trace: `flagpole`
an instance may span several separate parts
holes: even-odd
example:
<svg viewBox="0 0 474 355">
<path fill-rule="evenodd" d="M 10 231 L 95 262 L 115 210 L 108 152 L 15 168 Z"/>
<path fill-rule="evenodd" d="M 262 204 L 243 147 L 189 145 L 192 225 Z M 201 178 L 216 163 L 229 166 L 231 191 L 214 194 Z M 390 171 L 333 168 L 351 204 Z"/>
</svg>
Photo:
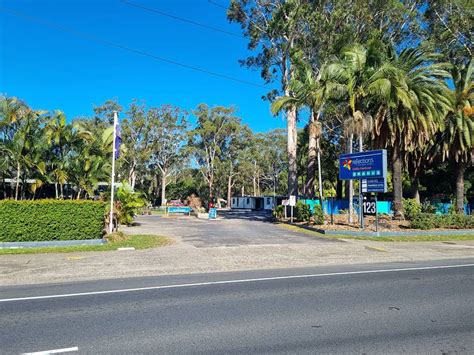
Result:
<svg viewBox="0 0 474 355">
<path fill-rule="evenodd" d="M 112 154 L 112 164 L 111 187 L 111 196 L 110 205 L 109 228 L 109 233 L 110 235 L 113 231 L 113 225 L 114 195 L 115 173 L 115 167 L 116 145 L 115 143 L 116 139 L 116 134 L 118 119 L 117 111 L 114 111 L 113 137 L 112 144 L 113 149 Z"/>
</svg>

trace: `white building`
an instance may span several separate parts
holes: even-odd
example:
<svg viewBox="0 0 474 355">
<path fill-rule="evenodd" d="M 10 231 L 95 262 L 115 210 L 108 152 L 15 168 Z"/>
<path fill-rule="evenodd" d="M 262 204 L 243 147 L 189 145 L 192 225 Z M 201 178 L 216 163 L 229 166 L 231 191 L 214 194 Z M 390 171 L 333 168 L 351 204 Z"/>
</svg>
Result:
<svg viewBox="0 0 474 355">
<path fill-rule="evenodd" d="M 262 197 L 248 196 L 235 196 L 237 197 L 232 197 L 231 202 L 231 209 L 242 209 L 263 210 L 272 210 L 274 206 L 274 197 L 266 196 Z"/>
</svg>

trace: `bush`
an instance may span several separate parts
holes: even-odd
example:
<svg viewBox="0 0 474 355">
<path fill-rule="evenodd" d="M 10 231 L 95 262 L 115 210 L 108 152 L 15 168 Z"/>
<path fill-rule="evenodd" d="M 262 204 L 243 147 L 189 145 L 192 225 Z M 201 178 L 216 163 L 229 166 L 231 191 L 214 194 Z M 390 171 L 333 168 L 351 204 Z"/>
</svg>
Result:
<svg viewBox="0 0 474 355">
<path fill-rule="evenodd" d="M 432 205 L 428 200 L 424 202 L 423 202 L 421 206 L 421 212 L 424 213 L 431 213 L 433 214 L 437 211 L 436 206 Z"/>
<path fill-rule="evenodd" d="M 276 206 L 274 211 L 273 212 L 274 217 L 276 217 L 278 219 L 283 219 L 285 210 L 285 207 L 287 206 L 279 205 L 277 206 Z"/>
<path fill-rule="evenodd" d="M 467 229 L 474 228 L 474 216 L 470 216 L 461 214 L 457 214 L 437 215 L 425 213 L 420 213 L 414 217 L 410 224 L 411 228 L 418 229 L 446 228 L 449 229 Z"/>
<path fill-rule="evenodd" d="M 325 218 L 324 220 L 324 215 L 323 210 L 321 205 L 317 204 L 314 206 L 313 216 L 314 222 L 316 225 L 320 225 L 324 224 Z"/>
<path fill-rule="evenodd" d="M 436 218 L 437 216 L 433 214 L 423 213 L 419 213 L 412 218 L 410 225 L 411 228 L 416 229 L 423 229 L 421 230 L 431 229 L 436 227 Z"/>
<path fill-rule="evenodd" d="M 105 204 L 99 201 L 67 200 L 44 200 L 24 201 L 2 200 L 0 203 L 0 242 L 46 241 L 55 240 L 73 240 L 96 239 L 103 238 L 104 222 Z"/>
<path fill-rule="evenodd" d="M 417 214 L 421 213 L 421 207 L 420 203 L 417 202 L 416 199 L 403 199 L 403 206 L 404 214 L 406 219 L 411 221 Z"/>
<path fill-rule="evenodd" d="M 298 201 L 296 205 L 295 212 L 295 214 L 296 220 L 304 222 L 309 222 L 311 218 L 312 214 L 311 209 L 309 205 L 305 204 L 301 201 Z"/>
</svg>

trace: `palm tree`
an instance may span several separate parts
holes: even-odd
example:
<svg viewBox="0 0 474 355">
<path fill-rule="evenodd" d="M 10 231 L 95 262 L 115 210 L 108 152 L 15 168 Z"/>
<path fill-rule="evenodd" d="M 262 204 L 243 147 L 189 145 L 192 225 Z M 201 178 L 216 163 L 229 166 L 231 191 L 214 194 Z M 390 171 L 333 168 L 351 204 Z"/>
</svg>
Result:
<svg viewBox="0 0 474 355">
<path fill-rule="evenodd" d="M 387 148 L 391 151 L 393 175 L 393 188 L 394 192 L 393 209 L 395 218 L 403 219 L 402 192 L 402 177 L 403 163 L 409 153 L 426 146 L 429 141 L 443 124 L 443 119 L 450 105 L 447 93 L 447 87 L 444 80 L 448 75 L 444 69 L 446 65 L 442 63 L 436 63 L 438 57 L 417 48 L 404 49 L 398 56 L 393 49 L 386 60 L 371 78 L 368 90 L 372 95 L 371 100 L 378 106 L 373 133 L 376 145 Z"/>
<path fill-rule="evenodd" d="M 299 108 L 307 106 L 310 110 L 309 121 L 307 126 L 308 132 L 308 148 L 307 171 L 307 177 L 305 189 L 310 198 L 315 198 L 314 185 L 316 161 L 318 166 L 318 174 L 319 196 L 321 200 L 323 198 L 322 183 L 321 156 L 320 141 L 322 133 L 321 119 L 326 102 L 332 99 L 339 98 L 343 89 L 342 85 L 338 83 L 339 73 L 333 70 L 330 66 L 322 65 L 317 75 L 307 62 L 301 60 L 294 63 L 301 67 L 297 77 L 291 81 L 290 85 L 291 95 L 279 97 L 272 103 L 271 108 L 273 114 L 276 114 L 282 110 L 291 107 Z"/>
<path fill-rule="evenodd" d="M 454 90 L 450 92 L 450 108 L 446 118 L 445 129 L 440 133 L 437 141 L 435 147 L 441 148 L 439 152 L 444 160 L 455 162 L 456 180 L 456 210 L 460 213 L 464 211 L 464 173 L 467 166 L 474 160 L 474 84 L 473 80 L 474 66 L 472 58 L 468 63 L 459 68 L 453 65 L 451 66 L 450 71 L 454 86 Z"/>
</svg>

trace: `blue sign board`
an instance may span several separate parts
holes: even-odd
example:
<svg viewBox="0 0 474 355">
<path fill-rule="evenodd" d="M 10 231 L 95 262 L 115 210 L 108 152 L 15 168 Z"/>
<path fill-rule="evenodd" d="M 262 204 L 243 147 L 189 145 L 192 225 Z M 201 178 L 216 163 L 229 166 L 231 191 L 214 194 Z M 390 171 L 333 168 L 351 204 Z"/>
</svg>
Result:
<svg viewBox="0 0 474 355">
<path fill-rule="evenodd" d="M 209 211 L 209 219 L 216 219 L 217 217 L 217 209 L 215 208 L 210 208 Z"/>
<path fill-rule="evenodd" d="M 168 213 L 185 213 L 189 214 L 191 212 L 191 208 L 187 206 L 169 206 L 168 209 Z"/>
<path fill-rule="evenodd" d="M 386 150 L 376 150 L 372 151 L 344 154 L 340 155 L 339 160 L 339 179 L 344 180 L 353 180 L 383 178 L 387 177 L 387 155 Z"/>
<path fill-rule="evenodd" d="M 362 192 L 369 192 L 367 193 L 374 192 L 380 192 L 382 193 L 387 192 L 387 186 L 386 179 L 384 178 L 371 178 L 369 179 L 363 179 L 361 180 Z"/>
</svg>

